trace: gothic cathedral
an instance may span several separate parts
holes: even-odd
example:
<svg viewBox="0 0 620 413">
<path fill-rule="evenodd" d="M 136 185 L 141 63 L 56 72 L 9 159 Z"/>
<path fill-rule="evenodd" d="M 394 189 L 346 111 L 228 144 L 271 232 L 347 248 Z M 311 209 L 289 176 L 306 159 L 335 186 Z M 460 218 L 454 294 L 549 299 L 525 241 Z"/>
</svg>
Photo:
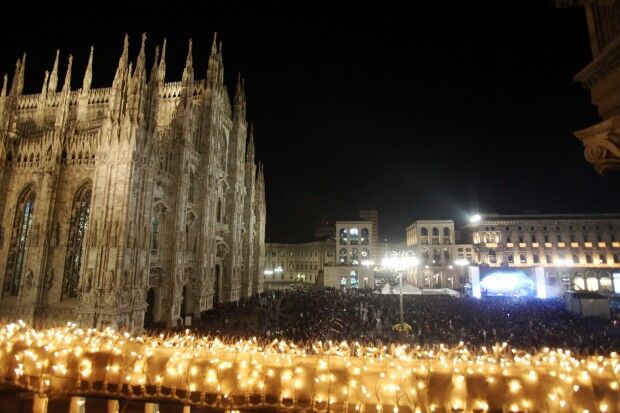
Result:
<svg viewBox="0 0 620 413">
<path fill-rule="evenodd" d="M 0 100 L 0 265 L 1 296 L 0 317 L 35 322 L 77 322 L 86 327 L 108 326 L 135 329 L 158 323 L 173 326 L 186 316 L 195 316 L 218 303 L 238 300 L 262 291 L 266 208 L 263 169 L 255 163 L 254 136 L 246 121 L 246 103 L 243 83 L 239 78 L 232 106 L 224 82 L 221 45 L 214 40 L 204 81 L 194 78 L 191 40 L 181 82 L 166 82 L 166 43 L 155 49 L 155 59 L 147 77 L 144 37 L 134 66 L 129 60 L 127 36 L 111 88 L 91 88 L 93 65 L 92 47 L 81 89 L 71 91 L 72 56 L 69 60 L 62 88 L 58 93 L 58 51 L 50 74 L 46 71 L 41 94 L 23 95 L 26 54 L 18 61 L 9 91 L 5 74 Z"/>
</svg>

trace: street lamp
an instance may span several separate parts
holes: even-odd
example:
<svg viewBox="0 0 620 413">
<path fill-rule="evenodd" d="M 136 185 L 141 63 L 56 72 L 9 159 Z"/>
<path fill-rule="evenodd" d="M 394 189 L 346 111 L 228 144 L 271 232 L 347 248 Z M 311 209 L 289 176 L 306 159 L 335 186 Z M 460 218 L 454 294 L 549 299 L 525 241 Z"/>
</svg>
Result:
<svg viewBox="0 0 620 413">
<path fill-rule="evenodd" d="M 274 271 L 276 274 L 276 278 L 279 278 L 281 273 L 282 273 L 283 270 L 281 266 L 277 266 L 274 270 Z"/>
<path fill-rule="evenodd" d="M 365 268 L 365 272 L 364 270 L 365 276 L 363 280 L 364 280 L 364 286 L 367 287 L 368 279 L 368 271 L 369 267 L 374 266 L 375 263 L 374 260 L 365 259 L 361 261 L 361 263 Z"/>
<path fill-rule="evenodd" d="M 419 264 L 419 260 L 414 256 L 409 255 L 409 253 L 414 251 L 403 251 L 400 253 L 395 252 L 390 256 L 386 256 L 382 261 L 382 266 L 397 272 L 399 277 L 400 295 L 400 325 L 404 324 L 403 299 L 403 286 L 402 284 L 403 272 L 409 268 L 415 267 Z"/>
</svg>

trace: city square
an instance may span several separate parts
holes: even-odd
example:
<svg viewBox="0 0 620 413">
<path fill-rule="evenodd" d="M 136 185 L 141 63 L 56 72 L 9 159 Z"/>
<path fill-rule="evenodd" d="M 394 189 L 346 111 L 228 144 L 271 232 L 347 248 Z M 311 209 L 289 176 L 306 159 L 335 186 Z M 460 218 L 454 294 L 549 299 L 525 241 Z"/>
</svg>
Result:
<svg viewBox="0 0 620 413">
<path fill-rule="evenodd" d="M 0 412 L 130 413 L 276 411 L 458 413 L 512 412 L 603 413 L 620 411 L 620 132 L 620 4 L 615 0 L 556 0 L 543 2 L 403 5 L 294 4 L 223 2 L 196 5 L 130 2 L 123 4 L 7 5 L 0 34 L 6 42 L 0 60 L 3 75 L 0 101 Z"/>
</svg>

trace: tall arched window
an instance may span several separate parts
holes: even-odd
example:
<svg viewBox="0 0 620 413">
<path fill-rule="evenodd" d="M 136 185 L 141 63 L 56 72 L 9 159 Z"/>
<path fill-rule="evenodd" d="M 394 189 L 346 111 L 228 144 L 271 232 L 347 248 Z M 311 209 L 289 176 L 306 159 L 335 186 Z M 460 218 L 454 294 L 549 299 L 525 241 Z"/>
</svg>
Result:
<svg viewBox="0 0 620 413">
<path fill-rule="evenodd" d="M 158 250 L 159 246 L 158 239 L 159 235 L 160 217 L 159 215 L 155 215 L 152 217 L 151 224 L 152 228 L 151 229 L 151 249 L 154 250 Z"/>
<path fill-rule="evenodd" d="M 438 228 L 434 227 L 432 229 L 432 236 L 439 236 L 439 232 Z"/>
<path fill-rule="evenodd" d="M 217 206 L 217 215 L 216 213 L 217 218 L 217 222 L 220 223 L 222 222 L 222 203 L 221 199 L 218 199 Z"/>
<path fill-rule="evenodd" d="M 75 298 L 77 297 L 82 259 L 82 248 L 87 229 L 90 212 L 92 189 L 90 183 L 81 187 L 77 192 L 74 199 L 70 221 L 68 236 L 66 258 L 62 289 L 62 298 Z"/>
<path fill-rule="evenodd" d="M 357 228 L 352 228 L 349 230 L 350 236 L 350 244 L 353 245 L 357 245 L 359 241 L 359 229 Z"/>
<path fill-rule="evenodd" d="M 421 228 L 421 235 L 423 236 L 427 236 L 428 234 L 428 229 L 426 227 L 422 227 L 424 228 Z"/>
<path fill-rule="evenodd" d="M 189 179 L 188 202 L 193 203 L 194 203 L 195 195 L 195 179 L 194 172 L 190 170 Z"/>
<path fill-rule="evenodd" d="M 362 228 L 361 231 L 361 238 L 360 240 L 362 245 L 368 245 L 369 243 L 369 232 L 367 228 Z"/>
<path fill-rule="evenodd" d="M 31 186 L 27 186 L 22 192 L 18 198 L 11 236 L 3 291 L 13 296 L 17 296 L 19 291 L 19 287 L 25 259 L 28 238 L 30 231 L 35 203 L 36 194 Z"/>
<path fill-rule="evenodd" d="M 450 229 L 448 227 L 444 227 L 443 230 L 443 236 L 450 236 Z"/>
</svg>

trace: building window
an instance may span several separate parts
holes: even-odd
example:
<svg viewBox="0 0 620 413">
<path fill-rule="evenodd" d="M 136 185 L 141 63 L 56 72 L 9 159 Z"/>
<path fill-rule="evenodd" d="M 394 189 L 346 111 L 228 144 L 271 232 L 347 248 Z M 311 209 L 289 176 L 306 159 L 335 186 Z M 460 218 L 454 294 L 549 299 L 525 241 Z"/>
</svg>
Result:
<svg viewBox="0 0 620 413">
<path fill-rule="evenodd" d="M 221 199 L 218 199 L 217 208 L 217 212 L 216 214 L 217 218 L 217 222 L 220 223 L 222 222 L 222 203 Z"/>
<path fill-rule="evenodd" d="M 446 227 L 444 227 L 443 230 L 443 236 L 450 236 L 450 229 Z"/>
<path fill-rule="evenodd" d="M 158 250 L 159 244 L 158 245 L 159 234 L 160 218 L 159 214 L 154 214 L 154 215 L 151 220 L 151 249 L 154 250 Z"/>
<path fill-rule="evenodd" d="M 342 244 L 348 244 L 349 237 L 349 233 L 348 229 L 344 228 L 341 228 L 339 234 L 339 243 Z"/>
<path fill-rule="evenodd" d="M 521 231 L 522 229 L 522 227 L 520 226 L 518 226 L 518 230 Z"/>
<path fill-rule="evenodd" d="M 512 263 L 510 264 L 514 263 L 514 259 L 513 255 L 509 255 L 508 258 L 509 263 Z"/>
<path fill-rule="evenodd" d="M 620 263 L 620 256 L 618 254 L 614 254 L 612 255 L 613 261 L 613 263 Z"/>
<path fill-rule="evenodd" d="M 519 239 L 519 243 L 523 243 L 524 241 L 524 240 L 523 236 L 519 236 L 518 239 Z"/>
<path fill-rule="evenodd" d="M 540 263 L 540 259 L 538 254 L 533 254 L 533 262 L 536 263 Z"/>
<path fill-rule="evenodd" d="M 359 242 L 359 232 L 358 228 L 351 228 L 349 232 L 350 240 L 350 244 L 353 245 L 357 245 Z"/>
<path fill-rule="evenodd" d="M 574 264 L 579 264 L 579 259 L 577 254 L 572 254 L 572 260 Z"/>
<path fill-rule="evenodd" d="M 194 203 L 195 195 L 195 179 L 194 172 L 190 170 L 189 179 L 188 200 L 188 202 L 193 203 Z"/>
<path fill-rule="evenodd" d="M 532 243 L 536 243 L 537 242 L 536 237 L 536 235 L 532 235 L 531 238 Z"/>
<path fill-rule="evenodd" d="M 549 237 L 548 235 L 544 235 L 544 242 L 547 243 L 549 242 Z"/>
<path fill-rule="evenodd" d="M 347 248 L 341 248 L 339 251 L 339 258 L 340 264 L 346 265 L 348 260 Z"/>
<path fill-rule="evenodd" d="M 520 262 L 522 263 L 526 263 L 526 258 L 525 254 L 520 254 Z"/>
<path fill-rule="evenodd" d="M 507 243 L 511 243 L 512 242 L 511 237 L 512 236 L 507 236 L 506 241 Z"/>
<path fill-rule="evenodd" d="M 586 263 L 591 264 L 593 263 L 593 259 L 591 254 L 587 254 L 585 255 L 586 259 Z"/>
<path fill-rule="evenodd" d="M 552 263 L 552 256 L 548 254 L 544 257 L 546 258 L 546 262 L 550 264 Z"/>
<path fill-rule="evenodd" d="M 438 228 L 434 227 L 432 229 L 432 236 L 439 236 L 439 232 Z"/>
<path fill-rule="evenodd" d="M 24 264 L 29 235 L 32 222 L 32 217 L 35 204 L 36 194 L 30 186 L 23 190 L 18 199 L 13 224 L 12 236 L 10 244 L 3 291 L 13 296 L 18 296 L 20 281 Z"/>
<path fill-rule="evenodd" d="M 63 298 L 76 298 L 78 294 L 78 288 L 82 258 L 82 249 L 88 226 L 90 211 L 92 190 L 90 184 L 88 184 L 79 189 L 74 199 L 72 213 L 70 221 L 64 277 L 63 276 L 62 295 Z"/>
<path fill-rule="evenodd" d="M 426 227 L 422 227 L 424 228 L 421 228 L 421 235 L 424 236 L 428 236 L 428 229 Z"/>
<path fill-rule="evenodd" d="M 368 245 L 369 243 L 369 230 L 366 228 L 362 228 L 361 232 L 361 236 L 360 240 L 362 245 Z"/>
</svg>

